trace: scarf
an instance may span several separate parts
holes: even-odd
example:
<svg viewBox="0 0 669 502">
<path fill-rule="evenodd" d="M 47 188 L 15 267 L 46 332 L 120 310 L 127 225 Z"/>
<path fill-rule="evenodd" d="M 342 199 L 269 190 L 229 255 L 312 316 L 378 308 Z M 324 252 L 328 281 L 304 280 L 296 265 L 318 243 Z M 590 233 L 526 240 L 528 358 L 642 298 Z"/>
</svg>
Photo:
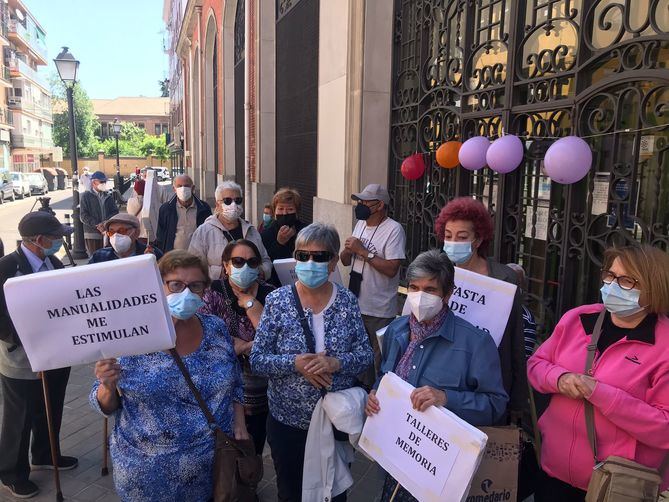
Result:
<svg viewBox="0 0 669 502">
<path fill-rule="evenodd" d="M 427 338 L 435 334 L 441 327 L 449 311 L 448 307 L 444 306 L 440 312 L 432 319 L 421 322 L 417 320 L 413 314 L 410 315 L 409 325 L 410 329 L 409 344 L 406 350 L 402 356 L 395 369 L 395 373 L 403 379 L 407 380 L 409 372 L 412 366 L 412 360 L 416 347 L 422 343 Z"/>
</svg>

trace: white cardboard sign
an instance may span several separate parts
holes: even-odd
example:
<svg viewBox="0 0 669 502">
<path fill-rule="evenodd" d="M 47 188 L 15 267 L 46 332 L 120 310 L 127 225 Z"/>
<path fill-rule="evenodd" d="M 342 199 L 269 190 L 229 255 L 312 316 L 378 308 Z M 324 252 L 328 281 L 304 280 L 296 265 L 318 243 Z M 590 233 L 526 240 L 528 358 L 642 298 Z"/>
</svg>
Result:
<svg viewBox="0 0 669 502">
<path fill-rule="evenodd" d="M 297 276 L 295 272 L 296 260 L 292 258 L 288 258 L 286 259 L 282 259 L 274 260 L 273 263 L 274 268 L 280 281 L 283 286 L 294 284 L 297 280 Z M 338 267 L 335 267 L 335 270 L 330 275 L 329 280 L 340 285 L 343 285 L 341 274 Z"/>
<path fill-rule="evenodd" d="M 455 266 L 455 289 L 449 301 L 449 307 L 455 314 L 491 335 L 497 346 L 499 346 L 508 322 L 516 292 L 517 286 L 513 284 L 463 269 Z M 409 302 L 405 302 L 402 315 L 407 315 L 411 312 Z"/>
<path fill-rule="evenodd" d="M 142 354 L 165 350 L 175 347 L 175 333 L 154 255 L 148 254 L 107 262 L 27 275 L 9 279 L 4 286 L 8 310 L 34 372 L 94 362 L 100 359 Z"/>
<path fill-rule="evenodd" d="M 161 193 L 154 170 L 147 170 L 145 177 L 145 185 L 142 210 L 140 214 L 143 225 L 147 232 L 149 243 L 155 239 L 157 234 L 158 216 L 161 203 Z"/>
<path fill-rule="evenodd" d="M 387 373 L 382 379 L 377 392 L 381 410 L 378 414 L 367 419 L 359 441 L 359 447 L 377 462 L 407 490 L 421 502 L 454 501 L 464 500 L 484 452 L 487 439 L 485 434 L 444 408 L 431 407 L 424 412 L 414 411 L 409 396 L 415 388 L 393 373 Z"/>
</svg>

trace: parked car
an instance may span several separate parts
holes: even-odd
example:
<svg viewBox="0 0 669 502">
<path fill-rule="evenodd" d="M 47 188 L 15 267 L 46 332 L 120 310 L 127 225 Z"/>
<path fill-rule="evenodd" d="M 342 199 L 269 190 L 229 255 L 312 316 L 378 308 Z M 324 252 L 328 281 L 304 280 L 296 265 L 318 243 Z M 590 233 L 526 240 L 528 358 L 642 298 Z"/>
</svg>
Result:
<svg viewBox="0 0 669 502">
<path fill-rule="evenodd" d="M 11 177 L 14 189 L 14 193 L 17 198 L 22 199 L 31 195 L 30 181 L 27 173 L 15 172 L 10 172 Z"/>
<path fill-rule="evenodd" d="M 11 179 L 10 174 L 5 172 L 0 175 L 0 203 L 4 203 L 5 200 L 15 201 L 14 187 Z"/>
<path fill-rule="evenodd" d="M 147 170 L 151 170 L 155 172 L 156 177 L 159 182 L 164 181 L 170 181 L 171 179 L 169 171 L 166 167 L 147 166 L 141 169 L 141 172 L 143 176 Z"/>
<path fill-rule="evenodd" d="M 39 173 L 28 173 L 27 175 L 30 181 L 30 188 L 31 194 L 43 195 L 48 193 L 48 184 L 46 179 L 43 174 Z"/>
</svg>

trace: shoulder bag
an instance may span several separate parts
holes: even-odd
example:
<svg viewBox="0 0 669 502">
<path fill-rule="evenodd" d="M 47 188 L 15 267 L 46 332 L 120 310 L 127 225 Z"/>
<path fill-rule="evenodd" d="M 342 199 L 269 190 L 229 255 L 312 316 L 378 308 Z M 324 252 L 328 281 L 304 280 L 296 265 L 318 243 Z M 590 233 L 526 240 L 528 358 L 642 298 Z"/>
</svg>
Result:
<svg viewBox="0 0 669 502">
<path fill-rule="evenodd" d="M 597 458 L 596 432 L 594 418 L 594 409 L 591 403 L 585 399 L 585 416 L 588 438 L 593 454 L 595 464 L 585 498 L 586 502 L 656 502 L 659 498 L 662 479 L 661 473 L 665 470 L 669 461 L 669 455 L 665 457 L 659 469 L 650 468 L 634 461 L 618 456 L 610 456 L 600 463 Z M 598 341 L 600 337 L 606 310 L 603 310 L 597 319 L 588 349 L 585 370 L 585 374 L 589 374 L 593 364 Z"/>
<path fill-rule="evenodd" d="M 255 502 L 257 498 L 256 493 L 257 487 L 263 476 L 263 465 L 261 456 L 256 454 L 253 439 L 243 440 L 237 440 L 224 433 L 217 424 L 215 418 L 192 381 L 191 377 L 181 358 L 175 349 L 170 349 L 170 353 L 178 366 L 215 436 L 215 450 L 213 474 L 213 502 Z"/>
</svg>

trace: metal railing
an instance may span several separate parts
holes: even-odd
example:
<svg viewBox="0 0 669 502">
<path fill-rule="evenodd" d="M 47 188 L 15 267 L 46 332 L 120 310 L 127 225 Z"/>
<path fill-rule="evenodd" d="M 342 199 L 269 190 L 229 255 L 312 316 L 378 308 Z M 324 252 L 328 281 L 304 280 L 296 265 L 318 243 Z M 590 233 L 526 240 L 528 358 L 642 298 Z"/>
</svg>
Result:
<svg viewBox="0 0 669 502">
<path fill-rule="evenodd" d="M 31 135 L 11 132 L 11 142 L 12 146 L 21 148 L 22 147 L 49 148 L 53 148 L 53 141 L 52 137 L 42 137 Z"/>
<path fill-rule="evenodd" d="M 22 24 L 16 20 L 13 19 L 9 21 L 8 32 L 10 35 L 15 33 L 17 35 L 36 53 L 46 60 L 48 56 L 46 47 L 43 44 L 35 35 L 31 34 L 29 30 Z"/>
<path fill-rule="evenodd" d="M 9 60 L 9 64 L 10 74 L 14 73 L 25 76 L 43 88 L 48 91 L 49 87 L 47 80 L 36 70 L 31 67 L 25 62 L 20 59 L 16 58 L 12 58 Z"/>
<path fill-rule="evenodd" d="M 13 125 L 13 115 L 11 111 L 6 107 L 0 107 L 0 123 L 9 125 Z"/>
<path fill-rule="evenodd" d="M 7 99 L 8 104 L 11 109 L 15 109 L 32 113 L 51 122 L 52 120 L 52 110 L 51 105 L 43 105 L 27 98 L 17 97 L 14 96 Z"/>
</svg>

